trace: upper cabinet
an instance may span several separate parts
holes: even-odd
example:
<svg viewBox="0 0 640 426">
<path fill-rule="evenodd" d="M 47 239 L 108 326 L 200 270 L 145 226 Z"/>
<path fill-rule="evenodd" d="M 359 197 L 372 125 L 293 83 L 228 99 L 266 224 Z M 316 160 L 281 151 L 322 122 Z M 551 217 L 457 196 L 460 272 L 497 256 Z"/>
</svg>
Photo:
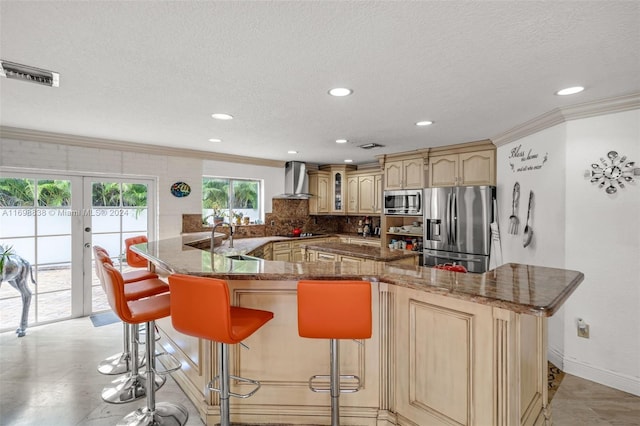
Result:
<svg viewBox="0 0 640 426">
<path fill-rule="evenodd" d="M 347 213 L 348 193 L 348 181 L 347 172 L 355 169 L 355 166 L 347 166 L 330 165 L 326 166 L 322 166 L 317 170 L 309 171 L 309 190 L 312 196 L 309 201 L 309 208 L 310 214 L 336 214 L 338 215 Z"/>
<path fill-rule="evenodd" d="M 309 181 L 309 192 L 313 195 L 309 200 L 309 208 L 310 214 L 328 214 L 330 210 L 330 179 L 331 181 L 330 173 L 325 171 L 308 171 Z"/>
<path fill-rule="evenodd" d="M 477 142 L 458 146 L 446 147 L 432 150 L 429 157 L 429 187 L 464 186 L 496 185 L 496 153 L 495 146 L 489 142 Z"/>
<path fill-rule="evenodd" d="M 382 174 L 377 171 L 359 171 L 349 173 L 347 187 L 348 197 L 347 214 L 380 214 L 382 210 Z"/>
<path fill-rule="evenodd" d="M 366 168 L 362 170 L 355 170 L 355 166 L 329 165 L 320 166 L 319 170 L 309 171 L 309 192 L 314 195 L 309 199 L 309 214 L 320 215 L 325 214 L 329 215 L 352 214 L 382 214 L 382 174 L 380 170 L 375 168 Z"/>
<path fill-rule="evenodd" d="M 422 155 L 409 158 L 385 161 L 384 166 L 384 185 L 385 189 L 415 189 L 425 187 L 424 176 L 424 158 Z"/>
</svg>

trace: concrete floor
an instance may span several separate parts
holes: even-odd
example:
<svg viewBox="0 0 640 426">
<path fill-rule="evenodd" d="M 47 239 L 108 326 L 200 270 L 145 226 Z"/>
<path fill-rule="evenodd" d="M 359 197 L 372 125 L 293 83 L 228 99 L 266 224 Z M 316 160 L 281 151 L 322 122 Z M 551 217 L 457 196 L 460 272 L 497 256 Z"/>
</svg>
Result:
<svg viewBox="0 0 640 426">
<path fill-rule="evenodd" d="M 19 338 L 12 332 L 0 333 L 0 425 L 23 426 L 66 426 L 81 425 L 100 426 L 115 425 L 125 415 L 144 404 L 144 399 L 125 404 L 116 405 L 104 403 L 100 397 L 101 390 L 114 377 L 101 375 L 96 369 L 98 363 L 121 348 L 122 328 L 120 322 L 100 327 L 94 327 L 90 319 L 87 317 L 29 328 L 25 337 Z M 635 396 L 570 375 L 566 375 L 552 401 L 553 424 L 563 426 L 583 425 L 622 426 L 640 425 L 640 397 Z M 172 379 L 168 378 L 167 383 L 157 392 L 157 401 L 179 402 L 189 410 L 188 426 L 203 425 L 194 407 Z"/>
</svg>

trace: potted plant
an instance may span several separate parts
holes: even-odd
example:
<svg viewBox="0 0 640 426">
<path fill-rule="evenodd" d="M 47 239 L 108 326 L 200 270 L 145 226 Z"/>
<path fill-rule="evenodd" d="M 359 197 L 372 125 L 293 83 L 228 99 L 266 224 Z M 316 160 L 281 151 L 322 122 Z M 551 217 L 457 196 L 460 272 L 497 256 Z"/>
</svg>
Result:
<svg viewBox="0 0 640 426">
<path fill-rule="evenodd" d="M 236 225 L 241 225 L 243 216 L 243 213 L 239 212 L 234 212 L 233 214 L 235 221 Z"/>
</svg>

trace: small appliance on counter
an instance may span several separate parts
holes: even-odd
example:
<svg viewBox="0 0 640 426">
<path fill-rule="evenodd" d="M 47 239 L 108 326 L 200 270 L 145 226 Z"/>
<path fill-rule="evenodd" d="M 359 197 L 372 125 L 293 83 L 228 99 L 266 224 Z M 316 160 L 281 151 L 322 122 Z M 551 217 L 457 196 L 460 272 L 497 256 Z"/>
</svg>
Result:
<svg viewBox="0 0 640 426">
<path fill-rule="evenodd" d="M 443 264 L 455 264 L 464 266 L 469 272 L 478 273 L 486 272 L 489 267 L 489 260 L 491 240 L 491 232 L 490 225 L 494 218 L 495 213 L 493 209 L 496 192 L 495 186 L 469 186 L 463 187 L 424 188 L 424 247 L 423 254 L 425 266 L 433 266 Z"/>
</svg>

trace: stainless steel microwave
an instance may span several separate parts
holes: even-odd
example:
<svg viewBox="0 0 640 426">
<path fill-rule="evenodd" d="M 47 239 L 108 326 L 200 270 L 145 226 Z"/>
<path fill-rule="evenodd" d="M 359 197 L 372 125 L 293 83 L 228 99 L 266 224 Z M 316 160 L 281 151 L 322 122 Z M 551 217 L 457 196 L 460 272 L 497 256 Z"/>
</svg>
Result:
<svg viewBox="0 0 640 426">
<path fill-rule="evenodd" d="M 422 201 L 423 191 L 422 189 L 414 189 L 410 190 L 384 190 L 384 215 L 397 215 L 422 216 L 423 212 L 423 205 Z"/>
</svg>

